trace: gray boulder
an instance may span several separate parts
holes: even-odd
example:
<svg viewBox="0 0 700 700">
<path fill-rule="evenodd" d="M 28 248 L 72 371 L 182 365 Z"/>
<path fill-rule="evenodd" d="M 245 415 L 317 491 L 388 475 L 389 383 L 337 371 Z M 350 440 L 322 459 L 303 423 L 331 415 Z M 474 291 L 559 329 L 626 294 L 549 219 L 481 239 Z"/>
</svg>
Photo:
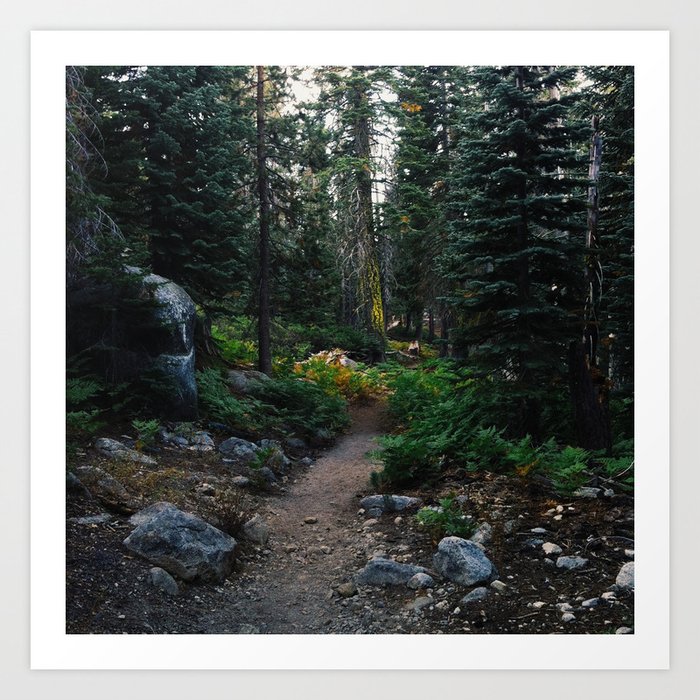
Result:
<svg viewBox="0 0 700 700">
<path fill-rule="evenodd" d="M 488 581 L 496 575 L 495 568 L 492 563 L 476 543 L 457 537 L 446 537 L 441 540 L 438 546 L 438 550 L 433 558 L 433 562 L 438 572 L 452 582 L 467 586 L 471 586 L 475 584 Z"/>
<path fill-rule="evenodd" d="M 158 566 L 186 581 L 221 582 L 230 574 L 233 568 L 237 543 L 233 538 L 193 514 L 184 512 L 169 504 L 161 504 L 160 511 L 145 519 L 123 542 L 128 549 Z"/>
<path fill-rule="evenodd" d="M 399 512 L 411 509 L 416 509 L 422 505 L 422 501 L 418 498 L 396 495 L 378 494 L 365 497 L 360 502 L 361 507 L 368 511 L 372 510 L 375 514 L 377 511 L 386 512 Z"/>
<path fill-rule="evenodd" d="M 75 280 L 68 289 L 68 326 L 69 354 L 87 351 L 116 383 L 134 381 L 148 372 L 158 377 L 159 390 L 158 401 L 159 408 L 167 417 L 188 420 L 197 418 L 197 391 L 194 369 L 194 331 L 196 320 L 196 307 L 189 295 L 174 282 L 154 274 L 145 275 L 137 267 L 124 267 L 126 282 L 132 277 L 132 282 L 117 285 L 90 279 Z M 104 314 L 104 305 L 113 305 L 115 297 L 140 305 L 137 317 L 130 304 L 120 305 L 120 309 L 111 314 Z M 103 347 L 105 337 L 109 338 L 110 352 L 94 351 Z"/>
<path fill-rule="evenodd" d="M 355 582 L 360 585 L 372 585 L 376 586 L 385 585 L 405 585 L 418 573 L 428 573 L 428 571 L 422 567 L 401 563 L 389 559 L 377 557 L 369 561 L 366 566 L 357 573 L 355 577 Z"/>
<path fill-rule="evenodd" d="M 240 438 L 232 437 L 222 442 L 219 446 L 219 452 L 226 457 L 247 464 L 252 462 L 260 448 L 256 444 Z"/>
<path fill-rule="evenodd" d="M 261 372 L 253 370 L 230 370 L 227 379 L 228 384 L 235 392 L 243 394 L 250 394 L 260 387 L 260 385 L 271 380 L 269 376 Z"/>
<path fill-rule="evenodd" d="M 172 515 L 177 512 L 178 508 L 171 503 L 162 501 L 154 503 L 140 510 L 132 515 L 129 519 L 130 524 L 137 527 L 146 523 L 165 511 L 169 511 Z"/>
<path fill-rule="evenodd" d="M 628 562 L 621 567 L 616 579 L 616 585 L 623 590 L 633 590 L 635 586 L 634 577 L 634 572 L 635 566 L 634 562 Z"/>
<path fill-rule="evenodd" d="M 111 459 L 126 460 L 151 465 L 156 465 L 155 459 L 128 447 L 116 440 L 108 438 L 98 438 L 95 442 L 95 449 L 101 454 Z"/>
</svg>

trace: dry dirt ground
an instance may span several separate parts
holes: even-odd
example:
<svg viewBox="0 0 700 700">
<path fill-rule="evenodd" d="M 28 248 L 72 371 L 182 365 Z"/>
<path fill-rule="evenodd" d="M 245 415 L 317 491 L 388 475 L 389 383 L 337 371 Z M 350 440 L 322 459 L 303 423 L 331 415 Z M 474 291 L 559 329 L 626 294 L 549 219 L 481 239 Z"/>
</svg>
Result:
<svg viewBox="0 0 700 700">
<path fill-rule="evenodd" d="M 67 632 L 74 633 L 326 634 L 409 633 L 613 633 L 621 627 L 633 628 L 633 595 L 622 592 L 592 608 L 583 609 L 580 602 L 598 597 L 613 585 L 619 568 L 633 557 L 633 504 L 629 497 L 559 501 L 539 485 L 516 478 L 473 474 L 468 481 L 449 478 L 435 490 L 408 492 L 430 503 L 450 491 L 467 497 L 467 511 L 494 526 L 494 541 L 485 548 L 506 587 L 478 604 L 466 606 L 459 601 L 469 590 L 443 581 L 432 590 L 415 592 L 403 586 L 336 591 L 376 554 L 431 568 L 435 542 L 417 526 L 412 515 L 391 513 L 367 521 L 359 509 L 359 498 L 374 492 L 369 483 L 370 472 L 377 467 L 367 453 L 377 447 L 376 438 L 386 430 L 383 405 L 378 403 L 353 408 L 351 429 L 309 468 L 294 470 L 281 490 L 257 494 L 247 503 L 268 521 L 272 536 L 264 548 L 243 543 L 233 574 L 221 585 L 180 584 L 180 595 L 170 597 L 151 585 L 148 574 L 150 564 L 130 554 L 121 543 L 132 529 L 127 516 L 114 515 L 108 522 L 88 525 L 76 523 L 74 518 L 102 510 L 93 502 L 69 496 L 67 531 Z M 558 544 L 565 554 L 585 556 L 590 563 L 580 571 L 560 571 L 546 557 L 534 537 Z M 225 479 L 215 453 L 192 468 L 203 479 Z M 559 605 L 569 603 L 575 619 L 564 623 Z M 167 454 L 159 459 L 159 470 L 171 459 Z M 545 528 L 547 534 L 532 534 L 532 528 Z M 88 452 L 83 458 L 97 459 Z"/>
</svg>

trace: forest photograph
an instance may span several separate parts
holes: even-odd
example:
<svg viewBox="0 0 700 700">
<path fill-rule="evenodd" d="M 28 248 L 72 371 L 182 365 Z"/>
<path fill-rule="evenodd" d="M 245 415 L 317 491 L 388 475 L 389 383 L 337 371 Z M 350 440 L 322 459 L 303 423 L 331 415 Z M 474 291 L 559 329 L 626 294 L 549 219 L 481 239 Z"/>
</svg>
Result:
<svg viewBox="0 0 700 700">
<path fill-rule="evenodd" d="M 361 635 L 634 635 L 635 465 L 634 451 L 635 173 L 635 71 L 632 65 L 74 65 L 65 68 L 65 415 L 66 421 L 65 630 L 68 635 Z"/>
</svg>

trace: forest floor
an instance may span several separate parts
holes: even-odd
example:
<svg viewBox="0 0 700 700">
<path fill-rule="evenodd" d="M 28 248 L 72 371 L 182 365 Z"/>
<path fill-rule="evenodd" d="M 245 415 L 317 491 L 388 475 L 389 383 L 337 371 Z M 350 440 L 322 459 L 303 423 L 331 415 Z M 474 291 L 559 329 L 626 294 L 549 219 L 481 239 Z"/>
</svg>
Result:
<svg viewBox="0 0 700 700">
<path fill-rule="evenodd" d="M 459 601 L 470 590 L 445 581 L 428 590 L 413 591 L 404 586 L 372 587 L 347 585 L 368 560 L 377 555 L 430 568 L 436 544 L 415 522 L 412 514 L 386 513 L 379 518 L 366 519 L 358 501 L 373 492 L 368 477 L 377 464 L 368 453 L 377 448 L 377 439 L 388 427 L 383 401 L 351 408 L 351 428 L 309 468 L 295 468 L 282 488 L 257 495 L 248 503 L 267 521 L 272 535 L 264 547 L 242 543 L 233 574 L 221 585 L 180 583 L 180 594 L 168 597 L 149 582 L 149 563 L 129 553 L 121 543 L 133 528 L 126 516 L 112 515 L 103 522 L 81 523 L 78 517 L 103 512 L 94 502 L 69 493 L 67 533 L 67 632 L 72 633 L 196 633 L 205 634 L 288 633 L 296 634 L 489 633 L 613 633 L 620 628 L 633 628 L 633 594 L 617 591 L 605 601 L 599 596 L 612 587 L 621 565 L 633 559 L 633 502 L 627 495 L 603 499 L 559 500 L 538 484 L 517 477 L 471 474 L 469 481 L 447 478 L 432 491 L 408 491 L 429 505 L 450 491 L 467 497 L 468 511 L 493 525 L 493 540 L 485 547 L 505 586 L 476 604 L 464 605 Z M 589 559 L 585 569 L 562 571 L 541 550 L 542 541 L 556 543 L 566 555 L 578 555 Z M 210 483 L 222 478 L 217 454 L 199 460 L 194 471 Z M 160 456 L 158 469 L 176 478 L 184 466 L 181 452 Z M 88 451 L 80 455 L 95 464 L 100 458 Z M 572 621 L 561 620 L 567 604 L 571 607 Z M 599 599 L 594 607 L 581 607 L 583 600 Z M 114 471 L 104 460 L 98 466 Z"/>
</svg>

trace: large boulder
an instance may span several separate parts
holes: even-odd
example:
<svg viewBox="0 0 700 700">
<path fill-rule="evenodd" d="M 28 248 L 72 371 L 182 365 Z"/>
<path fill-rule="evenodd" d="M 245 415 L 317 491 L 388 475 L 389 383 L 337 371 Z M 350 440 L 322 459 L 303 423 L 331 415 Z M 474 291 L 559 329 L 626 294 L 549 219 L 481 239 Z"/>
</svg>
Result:
<svg viewBox="0 0 700 700">
<path fill-rule="evenodd" d="M 119 282 L 100 283 L 90 279 L 74 281 L 68 291 L 68 323 L 69 356 L 88 351 L 96 364 L 117 383 L 134 381 L 149 376 L 157 395 L 157 403 L 167 417 L 185 420 L 197 418 L 197 389 L 195 379 L 194 335 L 196 319 L 196 307 L 189 295 L 174 282 L 154 274 L 145 275 L 136 267 L 126 267 Z"/>
<path fill-rule="evenodd" d="M 469 586 L 488 581 L 496 575 L 495 568 L 492 563 L 486 556 L 478 544 L 458 537 L 445 537 L 439 542 L 438 549 L 433 558 L 433 562 L 438 572 L 453 583 Z"/>
<path fill-rule="evenodd" d="M 184 512 L 170 504 L 160 504 L 158 508 L 151 511 L 123 542 L 128 549 L 170 573 L 186 581 L 221 582 L 230 574 L 233 568 L 237 543 L 233 538 L 193 514 Z"/>
<path fill-rule="evenodd" d="M 365 567 L 359 571 L 355 577 L 355 582 L 360 585 L 406 585 L 416 574 L 421 573 L 428 574 L 428 570 L 419 566 L 397 562 L 386 558 L 377 557 L 369 561 Z"/>
</svg>

